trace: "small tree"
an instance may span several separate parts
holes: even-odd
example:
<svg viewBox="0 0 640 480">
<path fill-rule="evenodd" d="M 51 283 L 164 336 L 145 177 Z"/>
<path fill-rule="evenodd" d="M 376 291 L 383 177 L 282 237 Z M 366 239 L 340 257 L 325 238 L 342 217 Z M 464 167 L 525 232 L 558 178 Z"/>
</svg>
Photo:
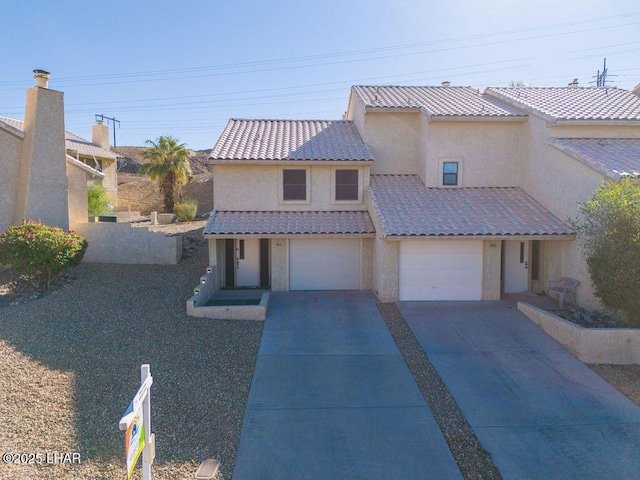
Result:
<svg viewBox="0 0 640 480">
<path fill-rule="evenodd" d="M 571 223 L 578 236 L 594 288 L 594 293 L 602 302 L 605 308 L 623 313 L 629 323 L 640 327 L 640 185 L 627 179 L 617 183 L 607 182 L 603 184 L 589 201 L 580 205 L 581 216 L 577 219 L 572 219 Z"/>
<path fill-rule="evenodd" d="M 90 216 L 98 216 L 107 213 L 110 209 L 109 201 L 104 188 L 100 185 L 92 184 L 88 186 L 88 212 Z"/>
<path fill-rule="evenodd" d="M 147 140 L 146 143 L 151 146 L 143 152 L 143 157 L 150 162 L 142 165 L 140 169 L 140 173 L 147 174 L 152 181 L 158 181 L 160 192 L 163 196 L 164 210 L 167 213 L 172 213 L 174 208 L 175 198 L 176 193 L 179 193 L 181 186 L 187 182 L 189 172 L 188 161 L 190 152 L 186 145 L 179 142 L 176 138 L 169 136 L 161 136 L 155 141 Z"/>
<path fill-rule="evenodd" d="M 64 232 L 61 228 L 48 226 L 43 224 L 25 220 L 22 225 L 9 227 L 4 233 L 0 234 L 0 264 L 6 264 L 11 266 L 16 274 L 26 279 L 42 290 L 48 289 L 52 281 L 63 272 L 78 265 L 82 260 L 88 245 L 87 241 L 79 235 L 73 232 Z"/>
</svg>

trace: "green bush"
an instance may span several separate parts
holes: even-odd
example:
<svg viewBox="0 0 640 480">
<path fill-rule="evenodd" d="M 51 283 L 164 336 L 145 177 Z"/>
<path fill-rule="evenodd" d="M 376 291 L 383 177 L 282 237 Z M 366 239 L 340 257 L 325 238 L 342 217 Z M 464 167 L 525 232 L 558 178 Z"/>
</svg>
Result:
<svg viewBox="0 0 640 480">
<path fill-rule="evenodd" d="M 177 217 L 179 221 L 193 221 L 196 215 L 197 209 L 197 201 L 186 201 L 175 204 L 173 212 Z"/>
<path fill-rule="evenodd" d="M 88 187 L 88 212 L 90 216 L 98 216 L 107 213 L 111 210 L 109 200 L 104 189 L 101 185 L 97 185 L 93 184 Z"/>
<path fill-rule="evenodd" d="M 31 221 L 25 221 L 22 225 L 9 227 L 4 233 L 0 234 L 0 264 L 10 265 L 13 269 L 14 273 L 24 278 L 41 290 L 48 289 L 52 281 L 63 272 L 78 265 L 82 260 L 88 245 L 87 241 L 79 235 L 73 232 L 65 232 L 61 228 L 49 226 Z"/>
<path fill-rule="evenodd" d="M 604 183 L 589 201 L 580 205 L 581 217 L 570 222 L 577 233 L 594 288 L 594 294 L 601 300 L 604 308 L 623 313 L 629 323 L 640 328 L 640 250 L 640 185 L 628 180 L 624 180 L 618 183 Z"/>
</svg>

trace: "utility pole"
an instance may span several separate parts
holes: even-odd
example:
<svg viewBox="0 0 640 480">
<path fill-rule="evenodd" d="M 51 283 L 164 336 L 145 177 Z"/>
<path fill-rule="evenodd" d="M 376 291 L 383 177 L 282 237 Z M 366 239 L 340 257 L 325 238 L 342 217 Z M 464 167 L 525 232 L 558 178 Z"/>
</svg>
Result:
<svg viewBox="0 0 640 480">
<path fill-rule="evenodd" d="M 120 123 L 121 122 L 113 117 L 108 117 L 103 114 L 95 114 L 95 118 L 96 122 L 99 121 L 104 122 L 104 120 L 107 120 L 107 123 L 112 121 L 113 129 L 113 146 L 115 147 L 117 146 L 116 141 L 116 129 L 115 127 L 117 122 L 119 128 Z"/>
</svg>

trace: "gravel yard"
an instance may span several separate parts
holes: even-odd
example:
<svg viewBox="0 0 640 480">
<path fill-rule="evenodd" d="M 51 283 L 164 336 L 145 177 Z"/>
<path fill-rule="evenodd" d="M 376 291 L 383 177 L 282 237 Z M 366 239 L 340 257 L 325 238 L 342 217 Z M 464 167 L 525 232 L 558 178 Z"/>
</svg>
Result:
<svg viewBox="0 0 640 480">
<path fill-rule="evenodd" d="M 185 315 L 185 302 L 206 266 L 206 245 L 193 240 L 198 247 L 177 266 L 83 264 L 71 272 L 72 280 L 58 290 L 16 305 L 0 302 L 0 452 L 53 455 L 79 452 L 80 464 L 50 464 L 44 465 L 0 464 L 0 478 L 124 479 L 124 433 L 118 430 L 118 422 L 139 386 L 140 364 L 149 362 L 154 380 L 152 391 L 152 422 L 158 445 L 153 478 L 163 479 L 192 478 L 200 461 L 209 457 L 219 458 L 224 478 L 231 478 L 244 412 L 262 331 L 262 323 L 195 319 Z M 202 224 L 182 227 L 190 238 L 199 239 Z M 180 227 L 171 226 L 172 233 L 179 233 Z M 133 478 L 139 478 L 139 468 Z"/>
<path fill-rule="evenodd" d="M 0 479 L 124 479 L 124 433 L 118 430 L 118 422 L 139 386 L 139 366 L 149 362 L 154 379 L 152 390 L 152 420 L 158 446 L 153 478 L 162 479 L 192 478 L 200 461 L 211 456 L 220 459 L 222 478 L 229 479 L 233 470 L 243 417 L 262 332 L 262 323 L 195 319 L 185 315 L 185 302 L 207 265 L 207 248 L 201 236 L 204 221 L 153 227 L 169 234 L 184 234 L 185 259 L 177 266 L 159 266 L 84 264 L 71 272 L 70 278 L 56 291 L 11 306 L 0 290 L 0 453 L 46 454 L 44 466 L 0 463 Z M 442 390 L 436 387 L 430 400 L 439 406 L 435 413 L 466 478 L 500 478 L 489 459 L 465 425 Z M 421 388 L 440 385 L 412 343 L 394 306 L 380 305 L 381 312 L 400 347 L 407 350 L 410 367 L 418 368 L 416 380 Z M 590 367 L 640 406 L 640 366 L 594 365 Z M 54 455 L 80 453 L 80 463 L 62 464 L 53 461 Z M 133 478 L 139 479 L 139 466 Z"/>
</svg>

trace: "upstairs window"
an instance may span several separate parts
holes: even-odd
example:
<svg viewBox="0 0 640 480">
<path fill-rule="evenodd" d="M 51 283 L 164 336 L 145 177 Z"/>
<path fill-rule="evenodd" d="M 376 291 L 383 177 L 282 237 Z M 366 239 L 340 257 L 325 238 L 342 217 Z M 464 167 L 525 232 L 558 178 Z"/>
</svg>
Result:
<svg viewBox="0 0 640 480">
<path fill-rule="evenodd" d="M 355 201 L 359 200 L 359 174 L 358 170 L 346 170 L 340 169 L 335 171 L 335 201 Z"/>
<path fill-rule="evenodd" d="M 443 177 L 442 182 L 443 186 L 454 186 L 458 185 L 458 180 L 459 166 L 458 162 L 443 162 Z"/>
<path fill-rule="evenodd" d="M 282 191 L 283 195 L 282 199 L 285 201 L 307 201 L 307 171 L 303 169 L 285 169 L 283 172 L 283 189 Z"/>
</svg>

